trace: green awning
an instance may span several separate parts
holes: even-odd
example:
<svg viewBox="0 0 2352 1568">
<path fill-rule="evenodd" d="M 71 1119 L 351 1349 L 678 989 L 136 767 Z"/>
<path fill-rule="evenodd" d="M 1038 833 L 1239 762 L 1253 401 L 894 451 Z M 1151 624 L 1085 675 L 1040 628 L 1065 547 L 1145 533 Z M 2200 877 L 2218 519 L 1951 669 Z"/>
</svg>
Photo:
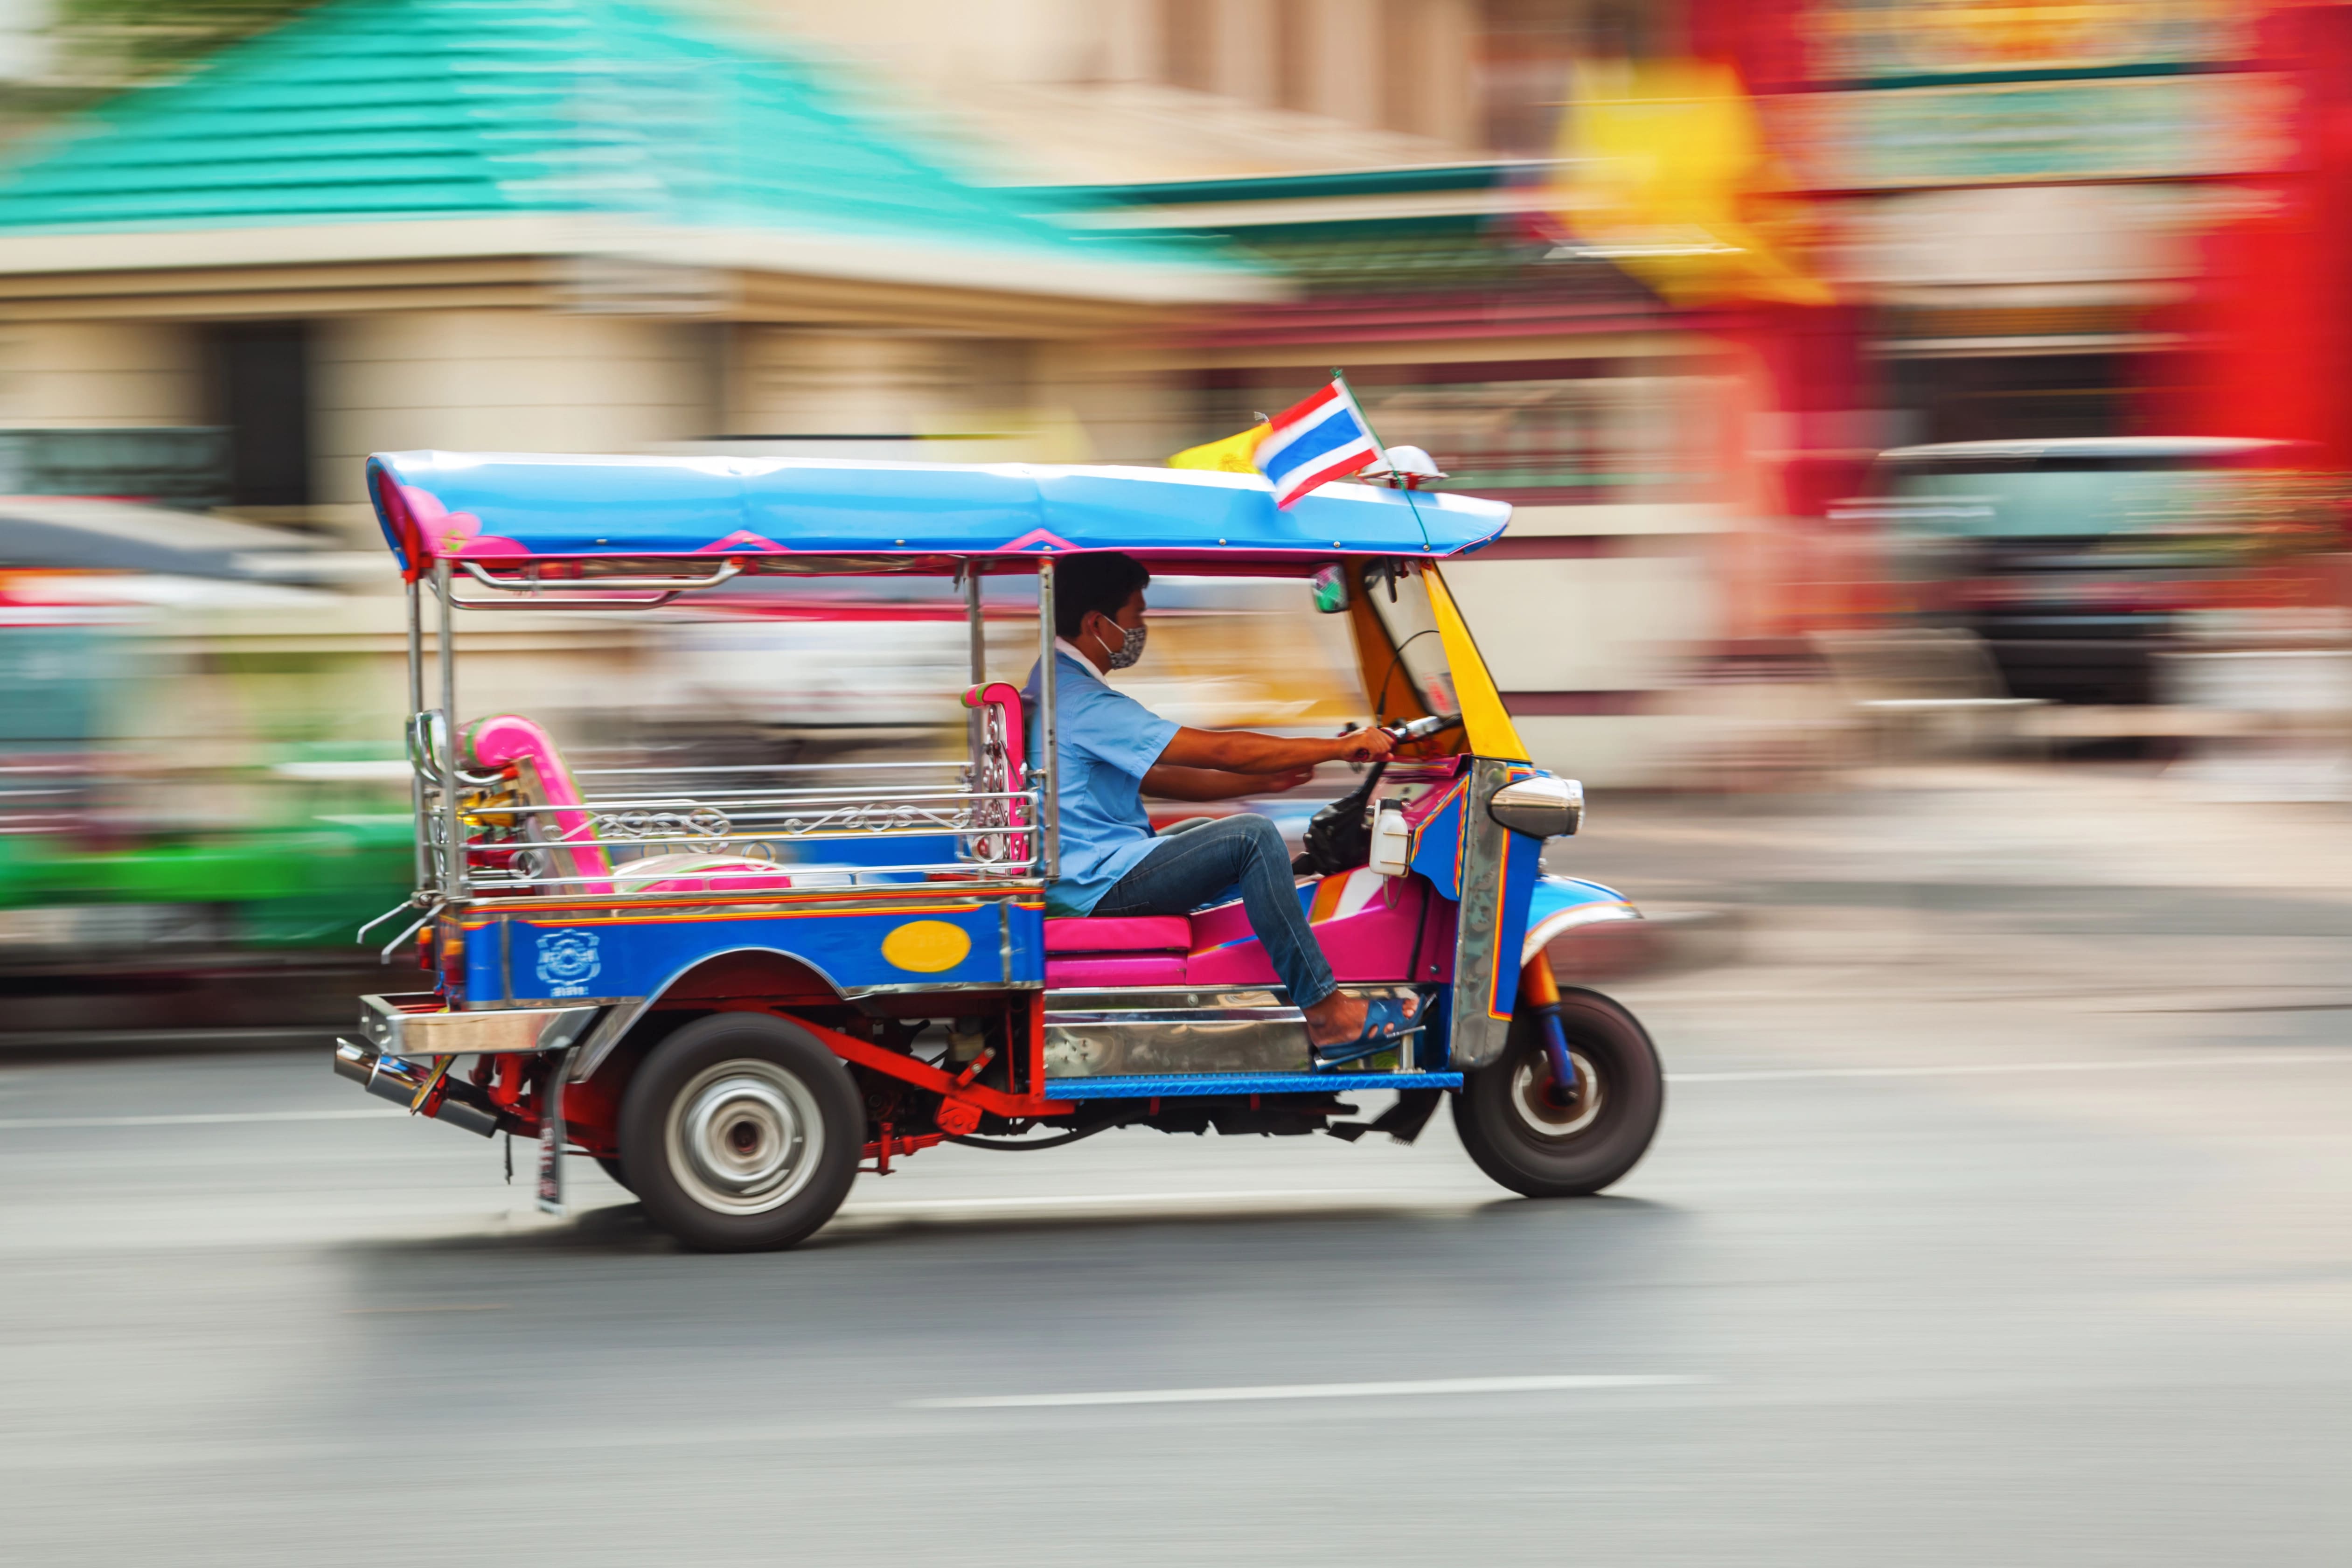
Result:
<svg viewBox="0 0 2352 1568">
<path fill-rule="evenodd" d="M 578 216 L 666 236 L 726 235 L 728 265 L 742 265 L 767 235 L 835 258 L 821 268 L 913 281 L 955 282 L 957 256 L 982 253 L 1048 264 L 1034 291 L 1059 292 L 1057 279 L 1124 267 L 1192 280 L 1202 298 L 1250 291 L 1259 274 L 1213 251 L 1153 239 L 1075 234 L 1053 221 L 1049 199 L 971 184 L 919 148 L 919 138 L 860 110 L 815 66 L 781 52 L 765 37 L 725 33 L 709 17 L 624 0 L 332 0 L 276 30 L 222 51 L 183 79 L 131 91 L 35 139 L 0 176 L 0 242 L 38 235 L 275 229 L 293 225 Z M 119 265 L 142 264 L 130 247 Z"/>
</svg>

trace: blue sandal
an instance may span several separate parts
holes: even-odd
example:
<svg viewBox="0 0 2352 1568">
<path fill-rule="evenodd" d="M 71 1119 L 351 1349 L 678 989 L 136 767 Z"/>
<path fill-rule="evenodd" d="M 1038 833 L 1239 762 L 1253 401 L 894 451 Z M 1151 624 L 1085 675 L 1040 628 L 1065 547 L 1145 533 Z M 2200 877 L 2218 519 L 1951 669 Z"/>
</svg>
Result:
<svg viewBox="0 0 2352 1568">
<path fill-rule="evenodd" d="M 1389 996 L 1369 998 L 1363 1032 L 1354 1040 L 1324 1047 L 1310 1047 L 1311 1069 L 1320 1071 L 1362 1059 L 1389 1048 L 1407 1035 L 1423 1028 L 1422 1007 L 1408 1015 L 1401 999 Z"/>
</svg>

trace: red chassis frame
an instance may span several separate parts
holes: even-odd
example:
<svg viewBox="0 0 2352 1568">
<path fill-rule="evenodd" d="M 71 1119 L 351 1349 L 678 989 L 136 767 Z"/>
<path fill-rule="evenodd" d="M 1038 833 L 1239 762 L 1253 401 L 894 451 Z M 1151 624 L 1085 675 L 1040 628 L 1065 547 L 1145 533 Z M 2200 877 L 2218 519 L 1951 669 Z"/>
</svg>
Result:
<svg viewBox="0 0 2352 1568">
<path fill-rule="evenodd" d="M 877 1173 L 887 1173 L 893 1153 L 903 1155 L 977 1129 L 983 1113 L 1012 1119 L 1041 1119 L 1073 1114 L 1076 1103 L 1050 1099 L 1035 1088 L 1045 1081 L 1045 997 L 1042 991 L 1027 993 L 1024 1004 L 1007 1010 L 1008 1035 L 1016 1014 L 1025 1015 L 1025 1069 L 1020 1076 L 1030 1090 L 1016 1094 L 975 1081 L 990 1057 L 987 1051 L 958 1075 L 891 1049 L 820 1024 L 785 1005 L 756 999 L 714 999 L 706 1011 L 761 1013 L 782 1017 L 808 1031 L 842 1059 L 941 1097 L 936 1132 L 899 1133 L 885 1120 L 880 1139 L 864 1145 L 863 1157 L 875 1161 Z M 601 1071 L 587 1080 L 564 1086 L 562 1111 L 567 1139 L 593 1155 L 611 1155 L 616 1149 L 617 1099 L 608 1075 Z M 537 1058 L 518 1052 L 485 1057 L 473 1076 L 493 1102 L 518 1121 L 517 1131 L 536 1137 L 541 1124 L 543 1085 L 533 1085 L 530 1066 Z M 429 1117 L 446 1089 L 446 1073 L 433 1084 L 429 1101 L 415 1109 Z"/>
</svg>

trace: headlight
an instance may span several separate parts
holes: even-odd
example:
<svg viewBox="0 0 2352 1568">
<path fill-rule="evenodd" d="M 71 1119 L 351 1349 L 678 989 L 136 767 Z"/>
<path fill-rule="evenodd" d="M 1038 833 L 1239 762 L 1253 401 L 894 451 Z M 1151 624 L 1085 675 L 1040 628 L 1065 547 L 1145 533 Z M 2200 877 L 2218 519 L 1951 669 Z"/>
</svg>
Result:
<svg viewBox="0 0 2352 1568">
<path fill-rule="evenodd" d="M 1513 831 L 1538 838 L 1574 835 L 1580 828 L 1584 808 L 1583 793 L 1580 781 L 1544 776 L 1519 781 L 1496 791 L 1486 807 L 1493 820 Z"/>
</svg>

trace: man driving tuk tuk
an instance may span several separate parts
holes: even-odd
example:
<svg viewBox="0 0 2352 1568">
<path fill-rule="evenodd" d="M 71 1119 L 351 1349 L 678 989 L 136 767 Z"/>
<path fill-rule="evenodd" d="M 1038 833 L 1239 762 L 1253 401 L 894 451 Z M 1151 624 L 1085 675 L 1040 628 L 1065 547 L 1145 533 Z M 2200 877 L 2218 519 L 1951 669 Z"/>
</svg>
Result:
<svg viewBox="0 0 2352 1568">
<path fill-rule="evenodd" d="M 1339 990 L 1297 895 L 1288 849 L 1270 819 L 1247 811 L 1156 836 L 1140 802 L 1143 795 L 1193 803 L 1285 792 L 1307 781 L 1320 762 L 1370 762 L 1388 755 L 1393 742 L 1381 729 L 1367 726 L 1331 739 L 1292 739 L 1245 731 L 1212 731 L 1174 724 L 1105 683 L 1103 675 L 1136 665 L 1145 651 L 1147 568 L 1128 554 L 1106 552 L 1070 555 L 1058 567 L 1055 598 L 1055 725 L 1061 850 L 1060 876 L 1045 890 L 1049 914 L 1113 918 L 1182 915 L 1235 896 L 1306 1024 L 1318 1061 L 1342 1063 L 1392 1043 L 1413 1028 L 1418 999 L 1350 996 Z M 1034 710 L 1042 671 L 1034 668 L 1023 698 Z"/>
</svg>

